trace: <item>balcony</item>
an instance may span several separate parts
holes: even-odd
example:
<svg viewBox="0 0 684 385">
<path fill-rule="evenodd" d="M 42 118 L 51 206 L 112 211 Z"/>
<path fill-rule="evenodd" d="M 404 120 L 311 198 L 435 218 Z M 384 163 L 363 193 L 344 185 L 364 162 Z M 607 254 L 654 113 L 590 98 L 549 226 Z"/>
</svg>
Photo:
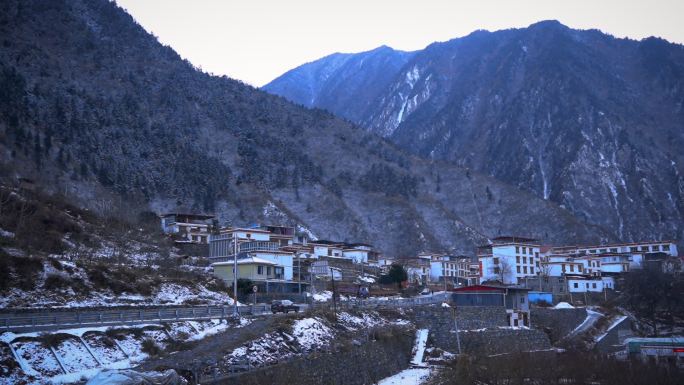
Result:
<svg viewBox="0 0 684 385">
<path fill-rule="evenodd" d="M 267 251 L 278 251 L 280 247 L 280 244 L 276 242 L 260 241 L 254 241 L 250 242 L 247 242 L 239 244 L 239 252 Z"/>
</svg>

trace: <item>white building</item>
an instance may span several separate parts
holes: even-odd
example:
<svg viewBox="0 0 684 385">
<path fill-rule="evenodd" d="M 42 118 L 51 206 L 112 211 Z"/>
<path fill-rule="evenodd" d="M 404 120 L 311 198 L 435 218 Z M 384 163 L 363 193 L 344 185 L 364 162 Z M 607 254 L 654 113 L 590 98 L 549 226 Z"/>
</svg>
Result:
<svg viewBox="0 0 684 385">
<path fill-rule="evenodd" d="M 162 232 L 166 234 L 172 234 L 177 237 L 175 242 L 180 243 L 188 243 L 207 244 L 209 240 L 209 221 L 215 218 L 213 215 L 192 214 L 174 213 L 160 214 Z"/>
<path fill-rule="evenodd" d="M 313 247 L 313 254 L 317 257 L 325 256 L 328 257 L 343 257 L 343 244 L 333 242 L 329 241 L 319 240 L 317 241 L 313 241 L 309 243 L 309 246 Z"/>
<path fill-rule="evenodd" d="M 481 282 L 488 281 L 500 281 L 504 284 L 517 284 L 523 282 L 525 277 L 533 277 L 537 275 L 538 271 L 538 264 L 540 256 L 540 246 L 536 240 L 528 238 L 514 237 L 499 237 L 493 239 L 491 245 L 483 246 L 478 248 L 478 259 L 480 263 L 480 268 Z"/>
<path fill-rule="evenodd" d="M 593 278 L 568 276 L 567 280 L 568 288 L 568 292 L 573 293 L 598 292 L 602 292 L 605 290 L 614 290 L 614 279 L 611 277 Z"/>
</svg>

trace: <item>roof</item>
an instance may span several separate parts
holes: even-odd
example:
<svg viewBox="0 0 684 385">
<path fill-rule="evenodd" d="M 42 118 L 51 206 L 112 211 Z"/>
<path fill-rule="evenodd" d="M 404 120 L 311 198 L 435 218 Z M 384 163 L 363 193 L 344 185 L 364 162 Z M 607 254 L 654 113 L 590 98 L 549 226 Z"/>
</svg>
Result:
<svg viewBox="0 0 684 385">
<path fill-rule="evenodd" d="M 473 285 L 471 286 L 467 286 L 460 288 L 453 289 L 452 291 L 457 292 L 503 292 L 506 290 L 514 290 L 527 291 L 531 291 L 531 289 L 521 287 L 513 286 L 509 286 L 501 285 L 503 286 L 495 285 Z"/>
<path fill-rule="evenodd" d="M 271 261 L 256 257 L 245 257 L 247 258 L 238 259 L 237 262 L 238 265 L 254 264 L 273 265 L 279 265 Z M 212 266 L 227 266 L 234 265 L 235 261 L 225 261 L 223 262 L 218 262 L 212 263 Z"/>
<path fill-rule="evenodd" d="M 494 243 L 502 242 L 509 243 L 525 243 L 538 242 L 538 240 L 533 238 L 524 237 L 516 236 L 499 236 L 499 237 L 491 238 Z"/>
<path fill-rule="evenodd" d="M 197 219 L 205 219 L 203 220 L 212 219 L 216 217 L 214 215 L 204 214 L 183 213 L 163 213 L 165 214 L 160 214 L 160 217 L 165 218 L 163 217 L 176 216 L 180 216 L 191 217 Z"/>
</svg>

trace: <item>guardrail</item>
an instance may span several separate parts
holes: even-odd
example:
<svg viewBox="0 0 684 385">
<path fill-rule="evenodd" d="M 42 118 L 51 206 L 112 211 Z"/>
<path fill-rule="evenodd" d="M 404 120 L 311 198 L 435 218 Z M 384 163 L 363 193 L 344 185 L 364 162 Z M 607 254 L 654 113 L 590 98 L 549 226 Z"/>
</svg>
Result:
<svg viewBox="0 0 684 385">
<path fill-rule="evenodd" d="M 436 304 L 448 301 L 449 297 L 449 293 L 440 293 L 427 296 L 404 298 L 394 298 L 380 299 L 376 298 L 360 299 L 353 299 L 341 301 L 338 299 L 337 304 L 338 308 L 363 308 L 400 307 L 406 307 L 423 305 Z M 314 306 L 332 306 L 332 302 L 328 301 L 315 303 Z"/>
<path fill-rule="evenodd" d="M 33 312 L 22 310 L 21 312 L 0 314 L 0 331 L 24 332 L 35 331 L 44 331 L 73 328 L 107 326 L 118 326 L 148 323 L 156 323 L 195 320 L 222 319 L 233 317 L 234 310 L 233 306 L 203 306 L 201 307 L 166 307 L 114 310 L 83 310 L 43 309 Z M 270 305 L 254 305 L 252 306 L 238 306 L 239 315 L 258 315 L 270 312 Z"/>
<path fill-rule="evenodd" d="M 85 309 L 72 310 L 56 309 L 24 310 L 13 312 L 0 313 L 0 331 L 25 332 L 45 331 L 74 328 L 106 326 L 115 326 L 195 320 L 222 319 L 233 317 L 234 308 L 230 306 L 198 306 L 186 307 L 150 307 L 112 310 L 106 309 L 89 310 Z M 404 307 L 440 303 L 448 299 L 448 294 L 442 293 L 429 296 L 406 298 L 379 299 L 375 298 L 346 300 L 337 302 L 338 308 L 363 308 Z M 270 312 L 270 305 L 259 304 L 239 307 L 238 311 L 241 316 L 250 315 L 261 315 Z M 327 307 L 332 305 L 331 301 L 324 303 L 315 303 L 313 307 Z"/>
</svg>

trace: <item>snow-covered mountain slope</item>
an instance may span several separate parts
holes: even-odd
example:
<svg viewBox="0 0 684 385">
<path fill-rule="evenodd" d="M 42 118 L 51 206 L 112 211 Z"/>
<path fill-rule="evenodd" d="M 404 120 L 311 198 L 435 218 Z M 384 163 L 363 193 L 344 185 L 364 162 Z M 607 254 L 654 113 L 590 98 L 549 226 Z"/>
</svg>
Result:
<svg viewBox="0 0 684 385">
<path fill-rule="evenodd" d="M 555 21 L 544 21 L 525 28 L 493 32 L 478 31 L 464 37 L 433 44 L 416 53 L 397 71 L 390 67 L 393 79 L 377 89 L 354 93 L 352 97 L 362 101 L 363 108 L 332 110 L 395 142 L 400 147 L 426 158 L 444 160 L 487 174 L 563 206 L 583 220 L 614 230 L 617 237 L 626 240 L 650 238 L 684 238 L 684 157 L 681 150 L 684 144 L 684 46 L 653 38 L 641 40 L 618 39 L 595 30 L 573 30 Z M 355 87 L 344 88 L 346 78 L 339 78 L 341 86 L 331 93 L 346 97 Z"/>
</svg>

